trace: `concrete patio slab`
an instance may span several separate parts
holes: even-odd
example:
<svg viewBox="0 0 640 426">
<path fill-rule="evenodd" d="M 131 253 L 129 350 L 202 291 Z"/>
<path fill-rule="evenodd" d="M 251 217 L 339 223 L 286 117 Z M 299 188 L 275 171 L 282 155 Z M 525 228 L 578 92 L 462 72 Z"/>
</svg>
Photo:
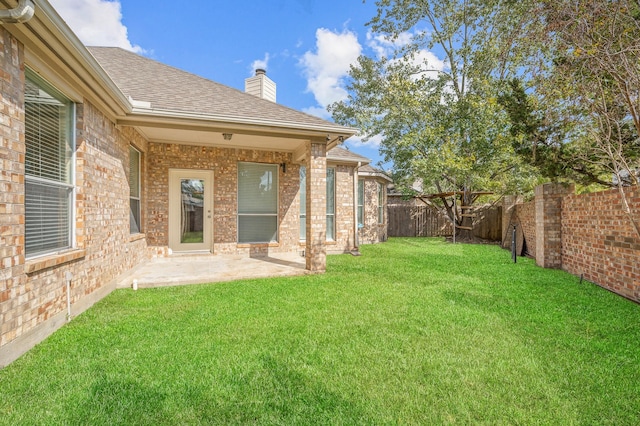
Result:
<svg viewBox="0 0 640 426">
<path fill-rule="evenodd" d="M 305 268 L 305 258 L 296 253 L 282 253 L 256 257 L 249 257 L 234 255 L 191 254 L 179 254 L 161 258 L 155 258 L 135 268 L 118 282 L 117 288 L 131 288 L 135 279 L 139 288 L 145 288 L 228 281 L 244 279 L 288 276 L 303 275 L 309 273 Z"/>
</svg>

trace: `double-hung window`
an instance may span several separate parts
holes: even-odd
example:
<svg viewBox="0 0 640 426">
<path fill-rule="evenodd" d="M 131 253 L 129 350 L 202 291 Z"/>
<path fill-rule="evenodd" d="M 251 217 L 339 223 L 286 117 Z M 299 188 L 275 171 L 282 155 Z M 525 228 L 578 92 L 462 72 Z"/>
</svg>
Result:
<svg viewBox="0 0 640 426">
<path fill-rule="evenodd" d="M 306 167 L 301 165 L 300 170 L 300 232 L 300 240 L 306 240 Z"/>
<path fill-rule="evenodd" d="M 141 233 L 141 223 L 140 219 L 141 215 L 140 167 L 140 152 L 131 146 L 130 145 L 129 156 L 129 177 L 130 199 L 130 234 Z"/>
<path fill-rule="evenodd" d="M 335 198 L 335 168 L 327 168 L 326 171 L 326 240 L 335 240 Z"/>
<path fill-rule="evenodd" d="M 238 243 L 268 243 L 277 241 L 278 225 L 278 165 L 257 163 L 238 163 Z"/>
<path fill-rule="evenodd" d="M 378 201 L 378 224 L 383 224 L 384 222 L 384 208 L 383 210 L 384 202 L 384 186 L 382 183 L 378 183 L 378 191 L 377 195 Z"/>
<path fill-rule="evenodd" d="M 336 217 L 335 212 L 335 202 L 336 198 L 335 189 L 335 168 L 327 168 L 326 175 L 326 240 L 335 240 Z M 302 166 L 300 168 L 300 240 L 306 240 L 306 167 Z"/>
<path fill-rule="evenodd" d="M 27 69 L 25 73 L 25 143 L 26 147 L 25 164 L 25 250 L 28 257 L 52 253 L 72 247 L 73 221 L 73 205 L 74 189 L 73 182 L 74 134 L 75 108 L 72 102 L 34 73 Z"/>
<path fill-rule="evenodd" d="M 364 180 L 359 178 L 358 182 L 357 197 L 357 218 L 358 228 L 362 228 L 364 225 Z"/>
</svg>

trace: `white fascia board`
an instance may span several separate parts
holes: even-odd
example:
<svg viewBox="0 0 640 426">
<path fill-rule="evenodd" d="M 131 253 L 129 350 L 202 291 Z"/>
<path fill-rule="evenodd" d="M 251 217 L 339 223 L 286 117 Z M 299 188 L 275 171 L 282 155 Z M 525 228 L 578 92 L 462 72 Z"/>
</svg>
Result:
<svg viewBox="0 0 640 426">
<path fill-rule="evenodd" d="M 157 110 L 135 107 L 133 106 L 130 118 L 137 115 L 139 118 L 166 119 L 170 118 L 177 119 L 193 120 L 200 122 L 209 122 L 233 124 L 244 126 L 261 127 L 269 127 L 283 129 L 298 130 L 316 133 L 329 134 L 331 139 L 337 140 L 340 135 L 346 138 L 357 133 L 358 129 L 335 125 L 321 125 L 307 124 L 275 120 L 271 120 L 223 115 L 201 114 L 182 111 L 164 110 Z"/>
</svg>

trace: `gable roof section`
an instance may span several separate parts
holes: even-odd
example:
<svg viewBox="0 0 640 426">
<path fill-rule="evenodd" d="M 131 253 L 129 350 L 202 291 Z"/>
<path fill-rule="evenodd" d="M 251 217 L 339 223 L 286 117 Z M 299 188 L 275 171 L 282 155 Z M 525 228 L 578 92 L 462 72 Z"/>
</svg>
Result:
<svg viewBox="0 0 640 426">
<path fill-rule="evenodd" d="M 368 158 L 338 146 L 337 146 L 327 151 L 327 160 L 330 161 L 342 163 L 351 163 L 358 164 L 356 163 L 368 164 L 371 160 Z"/>
<path fill-rule="evenodd" d="M 362 176 L 372 177 L 388 181 L 389 182 L 393 182 L 392 178 L 388 174 L 381 170 L 377 168 L 371 166 L 367 164 L 363 166 L 358 169 L 358 174 Z"/>
<path fill-rule="evenodd" d="M 214 120 L 224 122 L 249 123 L 323 132 L 346 136 L 355 133 L 355 129 L 348 128 L 243 92 L 196 75 L 116 47 L 88 47 L 88 49 L 123 93 L 132 101 L 133 113 L 197 118 Z"/>
</svg>

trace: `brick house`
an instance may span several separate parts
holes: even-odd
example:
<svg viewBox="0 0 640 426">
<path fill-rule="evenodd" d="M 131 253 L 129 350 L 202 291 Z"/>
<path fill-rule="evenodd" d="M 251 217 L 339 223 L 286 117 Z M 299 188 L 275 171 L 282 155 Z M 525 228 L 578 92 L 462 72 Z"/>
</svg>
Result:
<svg viewBox="0 0 640 426">
<path fill-rule="evenodd" d="M 276 104 L 275 86 L 262 71 L 245 82 L 245 93 L 118 48 L 86 48 L 46 0 L 8 1 L 16 9 L 0 11 L 0 88 L 2 137 L 0 147 L 0 369 L 65 323 L 67 302 L 73 304 L 75 314 L 83 311 L 115 288 L 118 278 L 152 258 L 182 252 L 248 255 L 258 253 L 304 251 L 307 270 L 324 272 L 327 252 L 348 252 L 356 246 L 358 167 L 369 161 L 336 146 L 356 131 Z"/>
</svg>

